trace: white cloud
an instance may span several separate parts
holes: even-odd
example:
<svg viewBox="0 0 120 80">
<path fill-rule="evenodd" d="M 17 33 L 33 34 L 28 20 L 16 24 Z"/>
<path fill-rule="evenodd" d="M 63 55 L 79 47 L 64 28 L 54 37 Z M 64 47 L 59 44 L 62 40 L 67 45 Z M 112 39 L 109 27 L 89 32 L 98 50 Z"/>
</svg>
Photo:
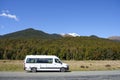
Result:
<svg viewBox="0 0 120 80">
<path fill-rule="evenodd" d="M 2 15 L 1 13 L 0 16 L 5 17 L 16 20 L 17 21 L 19 21 L 16 15 L 10 14 L 8 10 L 6 11 L 2 11 Z"/>
</svg>

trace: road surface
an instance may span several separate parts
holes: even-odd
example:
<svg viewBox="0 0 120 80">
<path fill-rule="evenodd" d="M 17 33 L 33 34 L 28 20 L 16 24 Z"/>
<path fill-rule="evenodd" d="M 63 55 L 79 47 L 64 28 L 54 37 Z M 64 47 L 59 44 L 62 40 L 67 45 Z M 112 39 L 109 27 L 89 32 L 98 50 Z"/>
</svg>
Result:
<svg viewBox="0 0 120 80">
<path fill-rule="evenodd" d="M 120 80 L 120 71 L 118 70 L 116 71 L 80 71 L 64 72 L 38 72 L 34 73 L 26 72 L 0 72 L 0 80 Z"/>
</svg>

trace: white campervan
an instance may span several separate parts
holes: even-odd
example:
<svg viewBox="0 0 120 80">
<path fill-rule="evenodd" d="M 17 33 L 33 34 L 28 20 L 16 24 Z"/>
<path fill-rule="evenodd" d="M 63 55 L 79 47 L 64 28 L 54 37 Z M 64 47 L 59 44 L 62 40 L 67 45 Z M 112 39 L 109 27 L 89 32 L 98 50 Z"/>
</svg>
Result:
<svg viewBox="0 0 120 80">
<path fill-rule="evenodd" d="M 59 58 L 55 56 L 49 55 L 27 55 L 24 61 L 24 70 L 29 71 L 35 72 L 38 71 L 59 71 L 64 72 L 69 70 L 69 66 L 66 64 L 61 62 Z"/>
</svg>

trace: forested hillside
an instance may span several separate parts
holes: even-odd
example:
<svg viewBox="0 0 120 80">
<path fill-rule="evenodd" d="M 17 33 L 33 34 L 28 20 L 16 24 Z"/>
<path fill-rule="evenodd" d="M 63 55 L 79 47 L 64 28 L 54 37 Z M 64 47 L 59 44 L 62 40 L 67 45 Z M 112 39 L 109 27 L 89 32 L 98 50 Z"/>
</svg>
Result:
<svg viewBox="0 0 120 80">
<path fill-rule="evenodd" d="M 21 38 L 17 36 L 19 38 L 4 37 L 0 38 L 0 59 L 24 59 L 26 55 L 55 55 L 61 58 L 61 59 L 68 60 L 120 60 L 120 42 L 118 42 L 106 39 L 95 37 L 62 37 L 58 37 L 54 38 L 53 39 L 53 34 L 52 37 L 46 36 L 48 37 L 43 38 L 39 37 L 38 38 L 32 37 L 26 38 L 23 37 Z M 17 34 L 12 33 L 15 35 Z M 40 35 L 41 37 L 40 33 L 38 36 Z M 33 34 L 31 35 L 33 36 Z M 25 32 L 26 34 L 26 31 Z M 55 37 L 56 35 L 54 36 Z"/>
<path fill-rule="evenodd" d="M 51 39 L 60 38 L 61 36 L 57 34 L 49 34 L 39 30 L 35 30 L 35 29 L 30 28 L 28 29 L 27 29 L 15 32 L 1 36 L 2 38 L 6 38 L 15 39 L 19 38 L 22 39 L 20 38 L 26 39 L 33 38 L 36 39 L 34 38 L 41 39 Z"/>
</svg>

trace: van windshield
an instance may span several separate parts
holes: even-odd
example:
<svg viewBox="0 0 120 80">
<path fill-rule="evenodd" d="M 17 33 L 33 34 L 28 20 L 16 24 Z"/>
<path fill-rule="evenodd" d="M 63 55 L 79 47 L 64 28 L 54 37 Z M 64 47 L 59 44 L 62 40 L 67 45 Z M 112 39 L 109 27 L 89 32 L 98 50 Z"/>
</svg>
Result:
<svg viewBox="0 0 120 80">
<path fill-rule="evenodd" d="M 55 63 L 61 63 L 62 65 L 62 63 L 59 59 L 55 59 Z"/>
</svg>

